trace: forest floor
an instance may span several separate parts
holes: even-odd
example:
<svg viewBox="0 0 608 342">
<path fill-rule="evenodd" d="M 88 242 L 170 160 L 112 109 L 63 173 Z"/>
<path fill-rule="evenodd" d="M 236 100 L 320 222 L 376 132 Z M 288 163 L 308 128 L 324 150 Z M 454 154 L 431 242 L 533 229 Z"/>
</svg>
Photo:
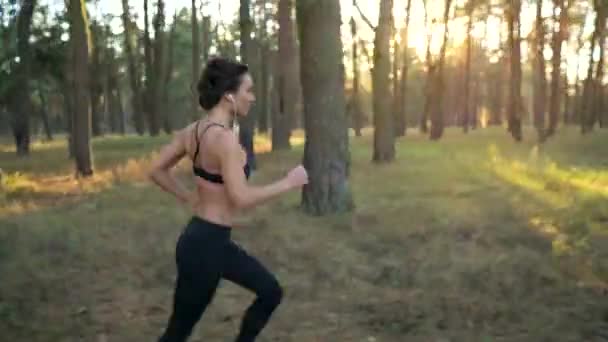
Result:
<svg viewBox="0 0 608 342">
<path fill-rule="evenodd" d="M 244 214 L 235 228 L 233 238 L 276 273 L 285 290 L 285 298 L 259 340 L 305 342 L 382 341 L 435 342 L 548 341 L 581 342 L 608 341 L 608 130 L 583 136 L 574 128 L 563 129 L 540 149 L 533 141 L 534 131 L 525 130 L 526 141 L 516 144 L 502 128 L 472 130 L 467 136 L 457 129 L 449 129 L 439 143 L 415 133 L 398 140 L 396 162 L 385 165 L 371 164 L 372 135 L 351 139 L 352 167 L 351 185 L 357 209 L 352 214 L 310 218 L 297 210 L 300 194 L 296 192 Z M 150 158 L 168 136 L 155 137 L 96 137 L 93 146 L 97 174 L 91 180 L 75 181 L 64 140 L 34 144 L 30 159 L 16 159 L 10 144 L 0 145 L 0 166 L 4 172 L 0 192 L 0 329 L 3 341 L 89 341 L 94 342 L 155 341 L 165 325 L 170 310 L 175 272 L 174 253 L 176 240 L 190 213 L 144 178 Z M 192 341 L 233 341 L 243 312 L 254 296 L 224 280 L 211 307 L 196 327 Z M 295 147 L 291 152 L 263 153 L 269 146 L 264 137 L 257 137 L 260 170 L 251 181 L 260 184 L 277 178 L 301 160 L 303 148 L 301 132 L 293 138 Z M 179 166 L 184 181 L 191 182 L 186 161 Z"/>
</svg>

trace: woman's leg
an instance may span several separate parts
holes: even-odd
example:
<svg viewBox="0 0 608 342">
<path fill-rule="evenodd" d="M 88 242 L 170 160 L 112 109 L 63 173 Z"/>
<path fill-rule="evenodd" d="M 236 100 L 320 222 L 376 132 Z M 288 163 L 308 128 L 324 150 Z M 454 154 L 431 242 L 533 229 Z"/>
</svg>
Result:
<svg viewBox="0 0 608 342">
<path fill-rule="evenodd" d="M 173 308 L 167 328 L 159 342 L 183 342 L 187 340 L 196 324 L 200 319 L 213 298 L 221 277 L 221 266 L 217 262 L 221 255 L 202 255 L 201 248 L 191 241 L 179 241 L 177 251 L 177 280 L 174 293 Z M 187 239 L 189 237 L 181 237 Z"/>
<path fill-rule="evenodd" d="M 235 243 L 231 242 L 229 252 L 225 254 L 227 259 L 222 277 L 254 292 L 258 296 L 248 308 L 242 321 L 239 334 L 236 341 L 239 342 L 250 342 L 254 341 L 266 324 L 274 311 L 281 302 L 283 295 L 283 291 L 277 280 L 260 262 L 250 255 Z"/>
</svg>

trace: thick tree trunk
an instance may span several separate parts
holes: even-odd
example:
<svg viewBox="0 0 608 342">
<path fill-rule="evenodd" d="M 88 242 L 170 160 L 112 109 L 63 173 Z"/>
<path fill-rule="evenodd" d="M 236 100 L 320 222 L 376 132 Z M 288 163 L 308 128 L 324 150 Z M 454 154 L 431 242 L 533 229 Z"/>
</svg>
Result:
<svg viewBox="0 0 608 342">
<path fill-rule="evenodd" d="M 251 38 L 251 34 L 253 27 L 253 21 L 251 20 L 250 9 L 250 0 L 240 0 L 239 21 L 239 25 L 241 32 L 241 41 L 240 52 L 242 61 L 247 64 L 252 64 L 255 52 Z M 239 118 L 239 140 L 246 152 L 249 164 L 253 170 L 257 169 L 257 162 L 255 157 L 253 140 L 254 136 L 254 127 L 257 116 L 257 109 L 255 106 L 248 114 L 247 116 Z"/>
<path fill-rule="evenodd" d="M 88 22 L 84 8 L 84 0 L 70 0 L 69 12 L 70 22 L 70 31 L 71 39 L 70 43 L 73 47 L 74 59 L 72 66 L 74 71 L 74 86 L 73 90 L 75 107 L 73 120 L 74 148 L 77 174 L 84 177 L 91 176 L 93 172 L 90 140 L 91 138 L 91 114 L 89 94 L 89 65 L 90 33 L 88 30 Z"/>
<path fill-rule="evenodd" d="M 522 137 L 522 130 L 521 121 L 523 106 L 521 94 L 521 83 L 522 79 L 521 62 L 521 47 L 520 22 L 521 0 L 512 0 L 507 11 L 509 31 L 510 61 L 511 72 L 510 75 L 510 80 L 508 114 L 508 130 L 516 141 L 521 141 Z"/>
<path fill-rule="evenodd" d="M 29 43 L 33 13 L 37 3 L 37 0 L 23 0 L 21 6 L 17 19 L 17 51 L 20 61 L 14 74 L 14 80 L 11 91 L 11 97 L 9 100 L 11 116 L 11 126 L 14 138 L 16 149 L 17 156 L 25 156 L 29 155 L 30 149 L 30 113 L 32 110 L 29 82 L 31 69 L 32 57 L 31 47 Z"/>
<path fill-rule="evenodd" d="M 542 5 L 543 1 L 537 1 L 535 29 L 535 51 L 534 64 L 535 70 L 534 75 L 534 127 L 536 128 L 539 142 L 543 142 L 546 138 L 545 127 L 546 105 L 547 100 L 546 89 L 546 71 L 544 55 L 543 53 L 545 44 L 544 38 L 545 34 L 544 29 L 544 24 L 542 16 Z"/>
<path fill-rule="evenodd" d="M 321 215 L 351 210 L 354 206 L 348 180 L 350 173 L 350 154 L 348 144 L 347 120 L 345 113 L 344 82 L 342 67 L 343 58 L 340 28 L 340 5 L 339 1 L 313 0 L 297 0 L 296 5 L 298 29 L 301 46 L 301 77 L 303 89 L 306 139 L 303 162 L 309 174 L 309 183 L 304 188 L 302 196 L 302 205 L 306 212 L 315 215 Z"/>
<path fill-rule="evenodd" d="M 390 73 L 391 69 L 390 50 L 390 38 L 392 23 L 392 18 L 393 0 L 380 0 L 379 24 L 375 31 L 374 52 L 374 65 L 372 76 L 374 119 L 374 147 L 372 159 L 375 162 L 389 162 L 395 159 L 394 132 L 394 128 L 391 113 L 391 104 Z"/>
</svg>

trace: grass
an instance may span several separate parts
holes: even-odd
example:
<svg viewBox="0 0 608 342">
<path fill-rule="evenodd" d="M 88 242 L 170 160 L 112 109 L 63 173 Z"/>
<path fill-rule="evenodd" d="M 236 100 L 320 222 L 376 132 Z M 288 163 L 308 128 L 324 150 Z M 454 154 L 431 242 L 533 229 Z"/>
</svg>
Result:
<svg viewBox="0 0 608 342">
<path fill-rule="evenodd" d="M 308 217 L 297 210 L 298 192 L 244 214 L 235 230 L 235 238 L 276 273 L 286 291 L 286 299 L 263 334 L 260 341 L 531 341 L 608 341 L 608 293 L 608 159 L 605 155 L 608 131 L 581 137 L 575 129 L 562 131 L 539 149 L 532 141 L 515 144 L 502 129 L 484 129 L 465 134 L 449 129 L 441 142 L 431 142 L 419 135 L 408 136 L 397 143 L 397 160 L 389 165 L 370 164 L 372 136 L 351 139 L 353 193 L 357 209 L 351 214 L 320 218 Z M 0 163 L 5 173 L 0 204 L 0 331 L 10 341 L 148 341 L 155 339 L 164 326 L 169 311 L 175 270 L 174 253 L 176 238 L 190 214 L 167 195 L 144 180 L 143 174 L 150 157 L 166 138 L 110 137 L 94 140 L 97 175 L 91 180 L 73 180 L 62 142 L 35 145 L 31 160 L 16 160 L 7 146 L 0 150 Z M 252 295 L 228 282 L 223 282 L 216 299 L 197 328 L 192 340 L 226 341 L 233 337 Z M 262 184 L 278 177 L 301 159 L 302 145 L 292 151 L 260 154 L 261 169 L 251 181 Z M 269 147 L 266 138 L 258 137 L 256 147 L 261 151 Z M 293 141 L 301 144 L 301 133 Z M 187 182 L 189 175 L 179 172 Z"/>
</svg>

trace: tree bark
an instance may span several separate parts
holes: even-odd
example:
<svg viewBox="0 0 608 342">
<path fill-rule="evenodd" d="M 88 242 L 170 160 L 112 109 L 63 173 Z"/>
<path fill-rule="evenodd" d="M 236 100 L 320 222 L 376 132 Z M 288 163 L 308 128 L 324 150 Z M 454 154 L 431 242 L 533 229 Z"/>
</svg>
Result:
<svg viewBox="0 0 608 342">
<path fill-rule="evenodd" d="M 434 109 L 431 113 L 431 123 L 430 140 L 439 140 L 443 134 L 444 128 L 444 97 L 443 95 L 445 86 L 444 81 L 444 72 L 443 72 L 445 61 L 445 57 L 447 46 L 447 41 L 449 33 L 448 26 L 449 14 L 452 0 L 445 0 L 445 5 L 443 18 L 444 22 L 444 32 L 442 44 L 440 51 L 440 54 L 435 77 L 436 80 L 433 93 L 436 99 L 434 106 Z"/>
<path fill-rule="evenodd" d="M 603 85 L 604 77 L 605 54 L 607 48 L 605 43 L 606 39 L 606 22 L 608 13 L 608 3 L 596 0 L 596 6 L 598 15 L 601 19 L 599 27 L 598 44 L 600 55 L 597 64 L 595 75 L 595 82 L 593 82 L 594 89 L 593 114 L 598 123 L 600 128 L 605 128 L 605 113 L 606 109 L 604 107 L 605 100 L 604 98 L 605 94 Z"/>
<path fill-rule="evenodd" d="M 152 73 L 149 75 L 150 85 L 150 97 L 149 101 L 150 105 L 149 111 L 150 119 L 150 134 L 155 137 L 160 133 L 161 125 L 161 111 L 163 107 L 163 90 L 165 86 L 164 82 L 165 78 L 164 74 L 166 69 L 164 28 L 165 26 L 165 13 L 164 11 L 165 5 L 163 0 L 157 0 L 157 11 L 153 21 L 153 25 L 155 32 L 153 47 Z"/>
<path fill-rule="evenodd" d="M 521 113 L 523 106 L 521 92 L 522 71 L 521 70 L 521 45 L 520 22 L 521 0 L 511 0 L 507 12 L 509 32 L 510 60 L 510 80 L 508 114 L 508 130 L 516 141 L 522 141 Z"/>
<path fill-rule="evenodd" d="M 75 57 L 72 65 L 74 72 L 74 86 L 73 90 L 75 107 L 73 120 L 74 148 L 77 174 L 84 177 L 92 176 L 93 172 L 90 140 L 91 138 L 91 113 L 89 91 L 89 73 L 90 33 L 88 30 L 88 21 L 85 7 L 84 0 L 70 0 L 69 10 L 71 41 Z"/>
<path fill-rule="evenodd" d="M 278 92 L 278 106 L 277 110 L 273 110 L 272 135 L 272 150 L 289 149 L 291 132 L 296 118 L 297 103 L 301 89 L 299 67 L 297 60 L 296 32 L 293 17 L 293 0 L 279 0 L 278 8 L 279 24 L 279 47 L 278 72 L 275 73 L 276 77 L 274 81 Z"/>
<path fill-rule="evenodd" d="M 174 66 L 174 57 L 176 30 L 178 18 L 177 11 L 174 15 L 169 35 L 167 51 L 167 64 L 166 71 L 164 75 L 165 78 L 163 84 L 164 85 L 162 95 L 163 100 L 162 102 L 163 114 L 162 112 L 163 129 L 167 135 L 172 132 L 172 126 L 169 114 L 170 108 L 170 101 L 169 94 L 170 84 L 172 77 Z"/>
<path fill-rule="evenodd" d="M 538 139 L 541 143 L 546 139 L 545 127 L 546 105 L 547 100 L 546 89 L 547 85 L 546 76 L 546 69 L 544 55 L 543 53 L 545 44 L 544 38 L 545 34 L 544 27 L 544 22 L 542 16 L 542 0 L 537 0 L 536 7 L 535 38 L 535 50 L 534 65 L 535 69 L 534 86 L 534 126 L 537 132 Z"/>
<path fill-rule="evenodd" d="M 436 67 L 432 59 L 430 48 L 432 37 L 432 33 L 427 33 L 427 39 L 425 59 L 426 67 L 426 79 L 424 87 L 425 100 L 422 115 L 420 119 L 420 131 L 425 134 L 428 132 L 428 121 L 432 107 L 432 102 L 431 100 L 434 82 L 435 72 Z M 427 32 L 430 32 L 429 22 L 429 10 L 427 2 L 429 0 L 423 0 L 423 3 L 425 11 L 425 17 L 424 21 Z"/>
<path fill-rule="evenodd" d="M 353 41 L 352 44 L 352 57 L 353 79 L 352 91 L 349 108 L 351 122 L 356 136 L 359 137 L 362 135 L 361 131 L 363 127 L 362 109 L 361 108 L 359 86 L 360 88 L 360 74 L 358 60 L 358 43 L 357 26 L 353 16 L 350 20 L 351 36 Z"/>
<path fill-rule="evenodd" d="M 390 76 L 391 67 L 390 52 L 390 36 L 392 29 L 392 18 L 393 0 L 380 0 L 380 13 L 378 25 L 375 31 L 374 50 L 374 65 L 372 73 L 373 101 L 374 115 L 373 114 L 374 128 L 374 147 L 372 159 L 376 163 L 393 161 L 395 157 L 394 134 L 394 128 L 391 113 L 391 99 Z"/>
<path fill-rule="evenodd" d="M 301 77 L 303 90 L 305 127 L 306 136 L 303 163 L 309 174 L 309 183 L 304 187 L 302 195 L 302 205 L 305 211 L 314 215 L 322 215 L 351 210 L 354 206 L 349 184 L 350 164 L 347 123 L 345 112 L 344 77 L 342 70 L 343 53 L 340 29 L 340 5 L 339 1 L 314 0 L 297 0 L 296 5 L 301 58 Z"/>
<path fill-rule="evenodd" d="M 134 47 L 133 41 L 135 36 L 132 31 L 133 27 L 129 10 L 129 5 L 128 0 L 122 0 L 122 5 L 123 11 L 122 18 L 124 30 L 124 44 L 127 57 L 129 78 L 131 89 L 132 118 L 136 132 L 141 136 L 145 130 L 145 125 L 143 112 L 144 108 L 143 99 L 142 88 L 139 77 L 140 74 L 136 60 L 135 55 L 137 44 Z"/>
<path fill-rule="evenodd" d="M 594 84 L 602 81 L 593 78 L 598 74 L 593 58 L 593 53 L 597 43 L 598 45 L 603 41 L 600 39 L 603 35 L 604 27 L 606 24 L 607 6 L 602 4 L 600 0 L 594 0 L 594 4 L 596 15 L 594 26 L 594 31 L 591 38 L 591 47 L 589 57 L 587 76 L 584 82 L 583 89 L 582 107 L 581 110 L 582 117 L 581 124 L 581 132 L 584 134 L 590 132 L 598 120 L 598 114 L 596 111 L 595 105 L 597 102 L 597 97 L 601 97 L 602 94 L 597 91 L 601 89 Z"/>
<path fill-rule="evenodd" d="M 48 104 L 46 98 L 44 94 L 42 85 L 38 81 L 38 93 L 40 100 L 40 116 L 43 123 L 43 127 L 47 140 L 52 141 L 53 139 L 48 116 Z"/>
<path fill-rule="evenodd" d="M 269 114 L 270 102 L 269 98 L 270 76 L 269 63 L 268 63 L 270 56 L 270 44 L 267 32 L 267 26 L 270 19 L 269 12 L 266 8 L 266 0 L 262 0 L 260 5 L 262 13 L 260 17 L 261 23 L 258 24 L 259 30 L 257 35 L 259 38 L 259 58 L 258 68 L 260 76 L 259 82 L 260 84 L 260 91 L 259 96 L 260 108 L 257 119 L 257 127 L 259 132 L 264 134 L 268 132 L 269 126 Z"/>
<path fill-rule="evenodd" d="M 472 41 L 471 32 L 472 30 L 474 5 L 473 0 L 469 0 L 467 4 L 466 10 L 466 14 L 468 18 L 467 27 L 466 49 L 465 72 L 464 97 L 462 127 L 463 125 L 463 131 L 467 134 L 469 127 L 469 119 L 470 115 L 469 113 L 470 107 L 469 103 L 471 83 L 470 81 L 471 77 L 471 63 Z"/>
<path fill-rule="evenodd" d="M 101 52 L 103 48 L 103 42 L 101 42 L 101 33 L 99 28 L 95 22 L 91 26 L 91 40 L 92 44 L 91 49 L 91 60 L 89 68 L 90 70 L 90 85 L 92 132 L 93 136 L 98 136 L 102 135 L 101 122 L 102 124 L 101 104 L 103 88 L 102 75 L 103 71 L 101 63 Z"/>
<path fill-rule="evenodd" d="M 196 85 L 201 75 L 200 48 L 200 41 L 199 26 L 197 16 L 196 0 L 191 0 L 191 16 L 192 38 L 192 62 L 191 60 L 192 68 L 192 89 L 196 89 Z M 191 119 L 196 120 L 198 117 L 199 107 L 199 103 L 198 96 L 193 95 L 192 100 Z"/>
<path fill-rule="evenodd" d="M 559 19 L 559 28 L 557 32 L 553 32 L 552 47 L 553 53 L 552 62 L 551 85 L 551 93 L 549 109 L 549 124 L 547 132 L 547 136 L 552 136 L 555 132 L 557 125 L 560 108 L 561 88 L 560 89 L 561 69 L 561 51 L 562 43 L 566 36 L 565 27 L 567 23 L 568 17 L 567 15 L 569 6 L 565 5 L 564 0 L 553 0 L 555 6 L 554 11 L 560 10 Z M 554 15 L 554 19 L 557 19 L 557 15 Z"/>
<path fill-rule="evenodd" d="M 401 111 L 401 99 L 400 82 L 401 78 L 400 74 L 402 61 L 401 56 L 402 52 L 400 42 L 396 39 L 397 27 L 391 11 L 391 27 L 390 40 L 393 40 L 392 72 L 392 104 L 390 112 L 391 120 L 392 122 L 393 134 L 396 138 L 398 127 L 397 128 L 399 114 Z"/>
<path fill-rule="evenodd" d="M 565 119 L 567 123 L 581 123 L 581 113 L 582 103 L 581 98 L 580 71 L 580 62 L 581 58 L 580 51 L 584 45 L 583 40 L 583 36 L 584 30 L 581 25 L 577 38 L 576 67 L 575 92 L 572 105 L 570 111 L 568 115 Z"/>
<path fill-rule="evenodd" d="M 32 51 L 29 41 L 31 30 L 31 26 L 34 10 L 37 4 L 37 0 L 23 0 L 17 18 L 17 53 L 19 59 L 14 76 L 14 80 L 10 91 L 12 95 L 9 101 L 12 116 L 11 121 L 11 126 L 14 138 L 16 149 L 17 156 L 25 156 L 29 155 L 30 149 L 30 114 L 32 107 L 29 82 L 31 70 L 32 56 Z"/>
</svg>

